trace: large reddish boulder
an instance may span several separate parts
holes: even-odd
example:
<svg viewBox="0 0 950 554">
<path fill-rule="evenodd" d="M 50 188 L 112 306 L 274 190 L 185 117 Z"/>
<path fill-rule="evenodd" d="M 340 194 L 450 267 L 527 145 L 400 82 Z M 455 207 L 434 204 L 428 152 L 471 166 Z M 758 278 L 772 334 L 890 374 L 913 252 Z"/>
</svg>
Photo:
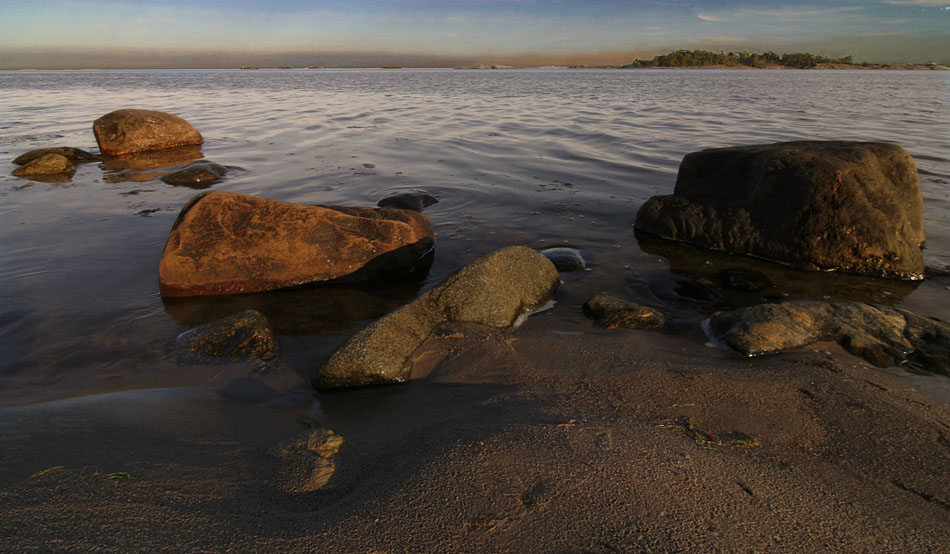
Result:
<svg viewBox="0 0 950 554">
<path fill-rule="evenodd" d="M 911 156 L 898 145 L 884 143 L 836 141 L 805 141 L 711 149 L 689 154 L 682 160 L 673 195 L 650 198 L 637 213 L 635 226 L 639 231 L 707 248 L 752 256 L 809 269 L 824 271 L 835 270 L 911 280 L 923 279 L 924 263 L 921 248 L 925 238 L 922 221 L 923 203 L 916 166 Z"/>
<path fill-rule="evenodd" d="M 326 281 L 344 282 L 367 280 L 399 274 L 411 274 L 428 268 L 434 243 L 434 235 L 426 216 L 409 210 L 313 206 L 276 201 L 231 192 L 209 192 L 198 195 L 185 205 L 171 231 L 159 265 L 160 291 L 165 296 L 196 296 L 256 292 Z"/>
<path fill-rule="evenodd" d="M 203 144 L 203 138 L 197 130 L 181 117 L 158 111 L 135 109 L 121 109 L 102 116 L 93 123 L 93 130 L 101 152 L 106 155 L 117 156 L 139 152 Z"/>
</svg>

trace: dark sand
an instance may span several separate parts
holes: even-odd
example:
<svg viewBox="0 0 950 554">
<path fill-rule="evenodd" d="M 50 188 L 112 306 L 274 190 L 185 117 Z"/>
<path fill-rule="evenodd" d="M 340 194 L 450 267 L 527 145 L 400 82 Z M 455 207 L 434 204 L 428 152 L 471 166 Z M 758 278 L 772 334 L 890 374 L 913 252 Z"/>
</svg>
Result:
<svg viewBox="0 0 950 554">
<path fill-rule="evenodd" d="M 108 394 L 0 409 L 0 550 L 7 552 L 75 550 L 143 551 L 460 552 L 604 552 L 739 551 L 934 552 L 950 550 L 950 378 L 875 369 L 830 344 L 779 356 L 743 360 L 701 345 L 697 339 L 634 331 L 560 331 L 542 314 L 515 331 L 499 332 L 473 326 L 444 328 L 417 352 L 417 380 L 407 385 L 322 394 L 313 406 L 278 408 L 220 398 L 211 388 L 168 389 Z M 337 455 L 322 457 L 305 448 L 315 422 L 345 439 Z"/>
</svg>

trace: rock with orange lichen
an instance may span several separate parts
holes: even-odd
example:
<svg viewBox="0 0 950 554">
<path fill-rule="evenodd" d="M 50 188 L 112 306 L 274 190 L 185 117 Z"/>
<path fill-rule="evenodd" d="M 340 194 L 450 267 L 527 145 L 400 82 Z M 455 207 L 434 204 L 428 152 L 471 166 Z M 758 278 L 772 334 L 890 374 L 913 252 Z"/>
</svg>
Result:
<svg viewBox="0 0 950 554">
<path fill-rule="evenodd" d="M 159 285 L 163 296 L 189 296 L 249 293 L 323 282 L 352 282 L 399 276 L 410 276 L 425 272 L 431 263 L 435 237 L 428 221 L 422 214 L 406 210 L 316 206 L 283 202 L 230 192 L 208 192 L 196 196 L 183 207 L 171 231 L 159 264 Z"/>
</svg>

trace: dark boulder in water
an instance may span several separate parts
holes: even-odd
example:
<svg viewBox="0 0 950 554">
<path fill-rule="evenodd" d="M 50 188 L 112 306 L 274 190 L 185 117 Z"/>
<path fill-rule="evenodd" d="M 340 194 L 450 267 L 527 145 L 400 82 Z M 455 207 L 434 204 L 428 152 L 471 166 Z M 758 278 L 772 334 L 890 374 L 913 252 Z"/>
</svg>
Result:
<svg viewBox="0 0 950 554">
<path fill-rule="evenodd" d="M 159 285 L 163 296 L 192 296 L 256 292 L 321 282 L 351 282 L 414 275 L 428 269 L 434 244 L 434 235 L 426 216 L 407 210 L 313 206 L 276 201 L 231 192 L 204 192 L 192 199 L 181 211 L 171 231 L 159 264 Z"/>
<path fill-rule="evenodd" d="M 539 252 L 552 261 L 559 272 L 569 272 L 582 270 L 586 268 L 586 263 L 580 252 L 576 249 L 567 247 L 556 247 L 545 249 Z"/>
<path fill-rule="evenodd" d="M 773 285 L 772 281 L 762 273 L 748 268 L 735 267 L 722 270 L 716 274 L 720 284 L 731 289 L 743 292 L 756 292 L 761 291 Z"/>
<path fill-rule="evenodd" d="M 182 186 L 197 189 L 203 189 L 209 187 L 225 176 L 228 170 L 225 166 L 206 160 L 202 160 L 190 164 L 178 170 L 164 176 L 160 179 L 165 183 L 176 186 Z"/>
<path fill-rule="evenodd" d="M 438 199 L 434 196 L 424 192 L 415 192 L 411 193 L 402 193 L 384 198 L 378 201 L 377 206 L 382 207 L 388 207 L 411 210 L 420 212 L 425 208 L 438 202 Z"/>
<path fill-rule="evenodd" d="M 74 147 L 51 147 L 33 150 L 25 153 L 13 160 L 13 163 L 19 165 L 25 165 L 34 160 L 47 154 L 58 154 L 66 157 L 75 164 L 101 161 L 102 157 Z"/>
<path fill-rule="evenodd" d="M 135 109 L 121 109 L 102 116 L 93 123 L 93 131 L 102 153 L 111 156 L 119 156 L 139 152 L 203 144 L 203 138 L 193 126 L 180 117 L 159 111 Z"/>
<path fill-rule="evenodd" d="M 822 341 L 837 342 L 850 352 L 879 367 L 908 364 L 936 373 L 950 374 L 950 325 L 940 320 L 927 318 L 899 308 L 855 302 L 825 303 L 810 301 L 794 301 L 780 304 L 763 304 L 715 314 L 708 320 L 707 331 L 709 337 L 731 349 L 748 356 L 780 352 Z"/>
<path fill-rule="evenodd" d="M 717 250 L 749 255 L 813 270 L 836 270 L 910 280 L 923 279 L 924 265 L 921 247 L 925 238 L 922 222 L 923 202 L 916 167 L 910 155 L 898 145 L 879 143 L 807 141 L 712 149 L 688 154 L 682 161 L 673 195 L 652 197 L 638 211 L 635 228 L 654 235 Z"/>
</svg>

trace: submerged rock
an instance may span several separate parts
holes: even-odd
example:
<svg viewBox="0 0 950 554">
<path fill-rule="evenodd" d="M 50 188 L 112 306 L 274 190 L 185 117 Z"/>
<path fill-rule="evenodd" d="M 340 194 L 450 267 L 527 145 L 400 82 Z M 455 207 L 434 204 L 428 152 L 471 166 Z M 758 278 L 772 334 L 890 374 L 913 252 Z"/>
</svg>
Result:
<svg viewBox="0 0 950 554">
<path fill-rule="evenodd" d="M 377 204 L 380 207 L 390 207 L 402 209 L 406 209 L 420 212 L 425 208 L 438 202 L 438 199 L 434 196 L 424 192 L 415 192 L 413 193 L 404 193 L 395 195 L 379 200 Z"/>
<path fill-rule="evenodd" d="M 765 304 L 714 314 L 708 322 L 707 331 L 710 338 L 742 354 L 749 356 L 779 352 L 822 341 L 837 342 L 850 352 L 879 367 L 910 364 L 932 372 L 950 374 L 950 325 L 940 320 L 925 318 L 905 310 L 886 306 L 853 302 L 825 303 L 810 301 L 795 301 L 779 304 Z"/>
<path fill-rule="evenodd" d="M 721 271 L 716 274 L 717 279 L 722 285 L 731 289 L 743 292 L 758 292 L 774 285 L 768 277 L 762 273 L 751 269 L 738 267 L 733 267 Z"/>
<path fill-rule="evenodd" d="M 555 247 L 542 250 L 539 252 L 553 262 L 557 270 L 561 272 L 569 272 L 582 270 L 586 268 L 586 263 L 580 252 L 576 249 L 567 247 Z"/>
<path fill-rule="evenodd" d="M 584 313 L 593 318 L 597 326 L 609 329 L 627 328 L 632 329 L 655 329 L 663 326 L 664 322 L 663 314 L 653 309 L 629 302 L 607 295 L 599 295 L 587 301 L 583 307 Z"/>
<path fill-rule="evenodd" d="M 203 138 L 197 130 L 185 120 L 178 116 L 158 111 L 135 109 L 121 109 L 102 116 L 93 123 L 93 130 L 101 152 L 106 155 L 117 156 L 139 152 L 203 144 Z"/>
<path fill-rule="evenodd" d="M 277 347 L 274 335 L 268 324 L 267 319 L 259 312 L 252 310 L 246 310 L 214 322 L 198 326 L 179 335 L 176 341 L 176 345 L 179 352 L 179 363 L 202 363 L 241 360 L 256 358 L 265 360 L 273 358 L 277 353 Z"/>
<path fill-rule="evenodd" d="M 12 161 L 18 165 L 24 165 L 38 158 L 47 154 L 58 154 L 67 158 L 75 164 L 101 161 L 102 157 L 74 147 L 50 147 L 33 150 L 22 154 Z"/>
<path fill-rule="evenodd" d="M 191 296 L 256 292 L 319 282 L 348 282 L 415 274 L 428 269 L 434 244 L 434 235 L 427 219 L 421 214 L 405 210 L 316 206 L 288 203 L 228 192 L 208 192 L 197 195 L 183 207 L 171 231 L 159 265 L 159 288 L 164 296 Z"/>
<path fill-rule="evenodd" d="M 712 149 L 688 154 L 682 161 L 673 195 L 651 197 L 638 212 L 635 225 L 638 230 L 669 239 L 686 242 L 707 248 L 749 255 L 813 270 L 837 270 L 894 278 L 917 280 L 923 278 L 924 264 L 921 249 L 925 237 L 922 222 L 923 201 L 916 167 L 910 155 L 898 145 L 879 143 L 807 141 Z"/>
<path fill-rule="evenodd" d="M 541 307 L 550 299 L 560 283 L 557 272 L 552 263 L 537 251 L 524 247 L 508 247 L 484 256 L 465 267 L 438 286 L 407 305 L 378 320 L 354 336 L 329 359 L 315 379 L 316 388 L 323 390 L 358 386 L 401 383 L 409 379 L 411 369 L 408 358 L 436 327 L 446 322 L 470 322 L 498 328 L 509 328 L 522 316 Z"/>
<path fill-rule="evenodd" d="M 16 169 L 12 173 L 13 176 L 32 178 L 37 176 L 42 177 L 59 176 L 66 180 L 72 177 L 77 168 L 76 164 L 65 156 L 55 153 L 47 153 L 33 159 L 24 165 Z"/>
<path fill-rule="evenodd" d="M 208 188 L 224 176 L 225 176 L 228 170 L 225 166 L 210 161 L 202 160 L 190 164 L 178 170 L 164 176 L 160 179 L 165 183 L 176 186 L 183 186 L 191 188 L 200 189 Z"/>
</svg>

